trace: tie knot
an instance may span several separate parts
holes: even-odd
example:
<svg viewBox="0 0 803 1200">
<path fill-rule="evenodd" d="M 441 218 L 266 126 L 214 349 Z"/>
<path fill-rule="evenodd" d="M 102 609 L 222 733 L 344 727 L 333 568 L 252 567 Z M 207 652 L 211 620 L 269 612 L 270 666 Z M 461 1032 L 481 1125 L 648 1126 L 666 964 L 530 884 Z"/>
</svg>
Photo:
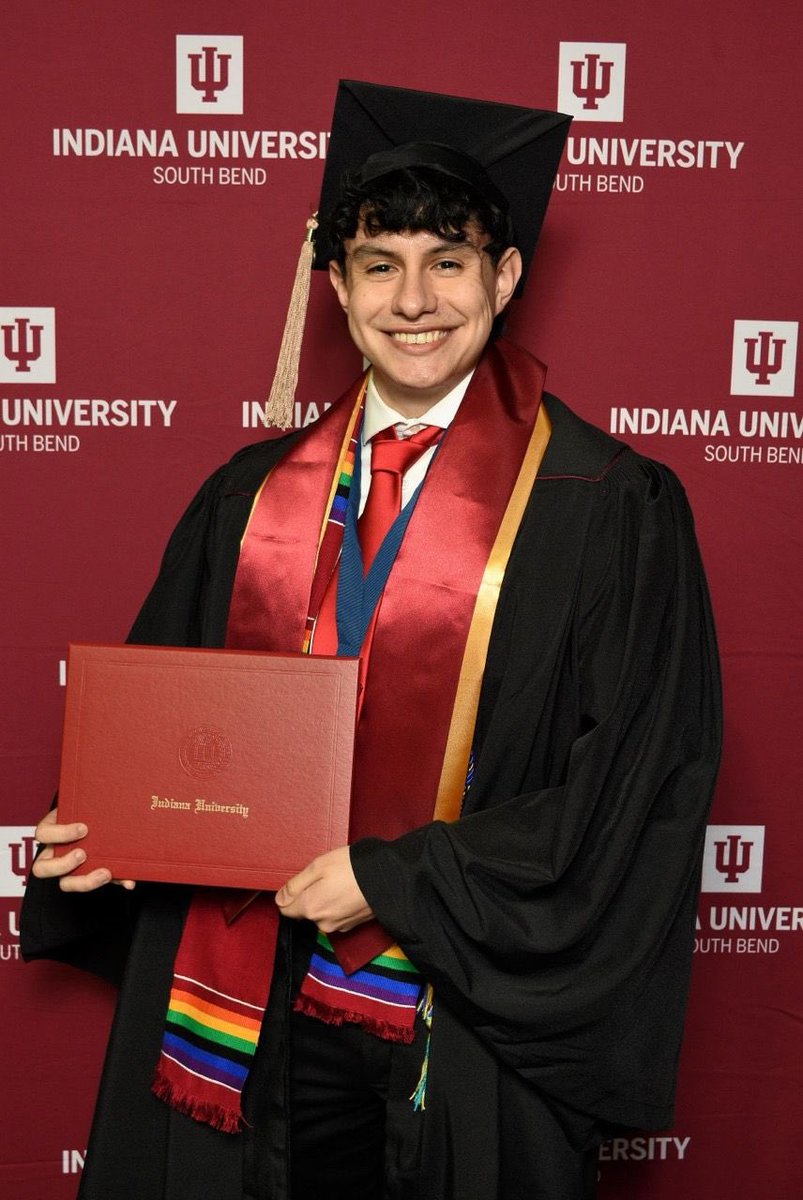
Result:
<svg viewBox="0 0 803 1200">
<path fill-rule="evenodd" d="M 438 443 L 443 433 L 441 426 L 422 426 L 418 431 L 406 438 L 400 438 L 392 426 L 376 434 L 371 440 L 372 455 L 371 460 L 371 472 L 384 471 L 402 475 L 428 449 Z"/>
</svg>

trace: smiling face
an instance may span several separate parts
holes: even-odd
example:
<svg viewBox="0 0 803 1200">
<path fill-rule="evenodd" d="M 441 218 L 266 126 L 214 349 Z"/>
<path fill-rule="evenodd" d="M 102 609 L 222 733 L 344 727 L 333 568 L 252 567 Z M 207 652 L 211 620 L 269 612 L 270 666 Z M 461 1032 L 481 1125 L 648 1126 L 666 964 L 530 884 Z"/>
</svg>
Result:
<svg viewBox="0 0 803 1200">
<path fill-rule="evenodd" d="M 466 228 L 466 241 L 454 243 L 430 232 L 377 233 L 369 236 L 361 224 L 355 237 L 345 241 L 346 258 L 344 269 L 334 262 L 330 264 L 330 277 L 346 315 L 352 340 L 372 364 L 376 385 L 385 403 L 406 417 L 420 416 L 458 384 L 475 366 L 489 338 L 493 321 L 506 305 L 522 272 L 519 251 L 510 246 L 495 265 L 483 248 L 488 239 L 475 225 Z"/>
</svg>

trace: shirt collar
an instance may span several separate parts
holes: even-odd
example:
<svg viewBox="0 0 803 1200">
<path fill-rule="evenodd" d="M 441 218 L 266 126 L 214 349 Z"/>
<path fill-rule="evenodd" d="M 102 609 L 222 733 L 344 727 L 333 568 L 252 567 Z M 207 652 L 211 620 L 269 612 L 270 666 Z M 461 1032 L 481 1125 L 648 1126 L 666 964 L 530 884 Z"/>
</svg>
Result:
<svg viewBox="0 0 803 1200">
<path fill-rule="evenodd" d="M 391 426 L 403 425 L 407 426 L 425 424 L 448 428 L 455 416 L 473 375 L 473 370 L 451 390 L 447 395 L 433 405 L 426 413 L 414 418 L 406 418 L 386 404 L 378 392 L 371 372 L 367 385 L 362 438 L 364 444 L 377 433 Z"/>
</svg>

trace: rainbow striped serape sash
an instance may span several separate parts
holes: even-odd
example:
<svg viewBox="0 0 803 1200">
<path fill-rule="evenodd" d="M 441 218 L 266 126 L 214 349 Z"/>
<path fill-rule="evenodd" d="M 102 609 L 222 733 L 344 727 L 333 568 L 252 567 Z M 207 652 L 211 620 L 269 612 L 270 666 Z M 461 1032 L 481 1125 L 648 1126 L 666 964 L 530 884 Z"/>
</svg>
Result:
<svg viewBox="0 0 803 1200">
<path fill-rule="evenodd" d="M 271 977 L 264 964 L 273 962 L 278 928 L 274 905 L 267 895 L 260 895 L 231 925 L 225 919 L 219 895 L 211 889 L 195 892 L 176 960 L 160 1054 L 152 1087 L 155 1094 L 183 1113 L 230 1134 L 241 1130 L 241 1095 L 257 1045 Z M 260 955 L 253 954 L 253 946 L 260 946 Z"/>
<path fill-rule="evenodd" d="M 421 975 L 398 946 L 390 946 L 363 967 L 349 974 L 344 972 L 326 935 L 318 930 L 316 946 L 294 1007 L 298 1011 L 336 1025 L 346 1022 L 355 1023 L 383 1039 L 411 1043 L 415 1035 L 414 1026 L 423 986 Z"/>
</svg>

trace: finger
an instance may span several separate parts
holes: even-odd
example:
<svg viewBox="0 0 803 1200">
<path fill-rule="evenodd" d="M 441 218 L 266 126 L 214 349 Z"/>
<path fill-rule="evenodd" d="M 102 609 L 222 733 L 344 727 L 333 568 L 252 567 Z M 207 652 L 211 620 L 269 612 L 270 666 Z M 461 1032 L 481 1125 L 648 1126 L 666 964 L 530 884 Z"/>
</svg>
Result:
<svg viewBox="0 0 803 1200">
<path fill-rule="evenodd" d="M 136 887 L 136 881 L 129 879 L 115 879 L 111 881 L 116 885 L 130 891 Z"/>
<path fill-rule="evenodd" d="M 57 809 L 53 808 L 48 811 L 46 815 L 42 818 L 38 824 L 35 832 L 38 835 L 40 831 L 52 825 L 57 823 Z"/>
<path fill-rule="evenodd" d="M 42 820 L 36 828 L 35 833 L 35 839 L 39 842 L 46 845 L 62 844 L 81 839 L 87 835 L 88 830 L 86 825 L 80 822 L 65 824 L 58 824 L 55 818 L 55 812 Z M 53 819 L 49 819 L 52 815 Z"/>
<path fill-rule="evenodd" d="M 76 869 L 86 860 L 86 852 L 82 849 L 78 848 L 63 855 L 56 856 L 52 848 L 47 848 L 36 858 L 32 867 L 32 873 L 38 878 L 45 879 L 61 877 Z"/>
<path fill-rule="evenodd" d="M 100 868 L 82 876 L 68 875 L 60 879 L 59 886 L 64 892 L 75 893 L 84 893 L 93 891 L 111 882 L 111 872 L 105 868 Z"/>
<path fill-rule="evenodd" d="M 324 933 L 338 929 L 340 921 L 350 915 L 339 911 L 338 897 L 331 894 L 331 888 L 327 887 L 326 881 L 317 880 L 296 896 L 290 904 L 281 907 L 283 915 L 298 919 L 307 919 L 315 923 Z"/>
</svg>

